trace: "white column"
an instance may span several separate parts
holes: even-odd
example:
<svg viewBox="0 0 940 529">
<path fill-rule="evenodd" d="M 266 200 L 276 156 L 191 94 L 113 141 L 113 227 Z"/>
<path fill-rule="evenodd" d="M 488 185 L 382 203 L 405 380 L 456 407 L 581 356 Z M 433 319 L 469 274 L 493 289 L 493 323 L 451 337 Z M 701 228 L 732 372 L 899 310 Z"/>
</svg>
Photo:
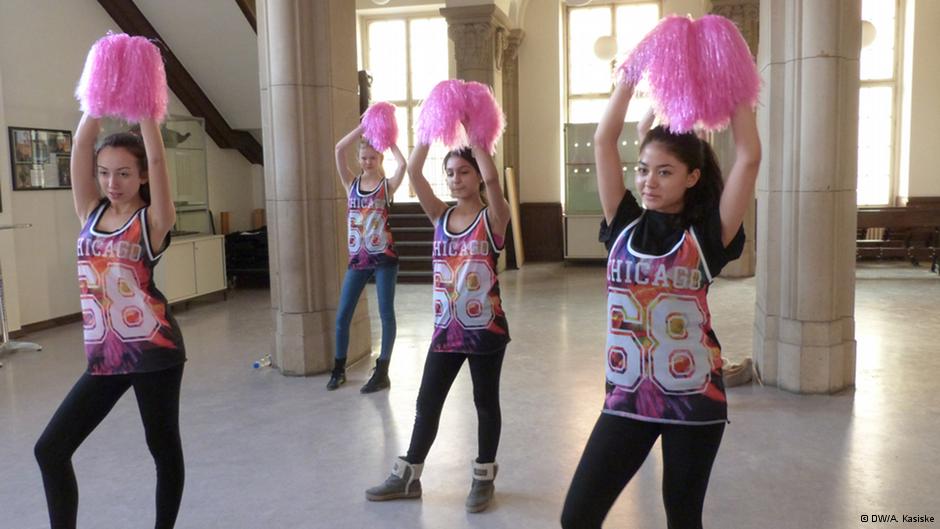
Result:
<svg viewBox="0 0 940 529">
<path fill-rule="evenodd" d="M 756 55 L 759 41 L 759 0 L 712 0 L 711 13 L 723 16 L 734 22 L 742 34 L 752 53 Z M 743 222 L 746 238 L 745 246 L 740 257 L 726 266 L 721 273 L 721 277 L 750 277 L 754 275 L 756 264 L 756 196 L 753 204 L 747 209 Z M 712 144 L 718 157 L 723 174 L 726 178 L 734 162 L 735 154 L 733 139 L 730 128 L 713 135 Z"/>
<path fill-rule="evenodd" d="M 758 118 L 764 153 L 758 184 L 757 257 L 757 298 L 754 341 L 756 362 L 766 382 L 790 391 L 805 393 L 834 393 L 854 384 L 855 364 L 854 314 L 857 135 L 860 33 L 860 0 L 792 0 L 785 2 L 761 2 L 759 66 L 764 82 Z"/>
<path fill-rule="evenodd" d="M 345 208 L 345 192 L 334 169 L 333 150 L 336 141 L 358 122 L 355 3 L 344 0 L 262 0 L 257 3 L 265 173 L 266 212 L 268 221 L 272 311 L 276 324 L 274 342 L 275 364 L 284 374 L 305 375 L 326 371 L 333 364 L 336 307 L 347 260 Z M 364 295 L 351 330 L 350 363 L 369 353 L 371 339 L 366 299 Z"/>
</svg>

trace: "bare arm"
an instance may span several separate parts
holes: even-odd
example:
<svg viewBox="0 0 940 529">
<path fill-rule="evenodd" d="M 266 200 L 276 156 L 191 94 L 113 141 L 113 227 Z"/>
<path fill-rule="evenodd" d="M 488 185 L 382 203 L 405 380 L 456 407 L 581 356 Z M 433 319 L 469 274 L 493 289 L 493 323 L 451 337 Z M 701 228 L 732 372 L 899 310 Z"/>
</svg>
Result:
<svg viewBox="0 0 940 529">
<path fill-rule="evenodd" d="M 508 202 L 504 197 L 500 183 L 498 170 L 489 152 L 476 146 L 472 146 L 472 153 L 480 168 L 482 178 L 484 183 L 489 212 L 489 221 L 494 234 L 504 237 L 506 229 L 510 219 L 510 207 Z"/>
<path fill-rule="evenodd" d="M 594 135 L 594 146 L 599 196 L 605 218 L 608 223 L 612 222 L 618 207 L 626 191 L 623 181 L 623 175 L 621 161 L 617 147 L 628 105 L 633 93 L 633 85 L 619 84 L 614 90 Z"/>
<path fill-rule="evenodd" d="M 761 146 L 757 128 L 755 111 L 746 104 L 742 104 L 737 109 L 731 121 L 731 125 L 735 144 L 735 162 L 728 175 L 720 201 L 719 209 L 722 229 L 722 243 L 725 247 L 731 242 L 738 231 L 748 207 L 754 199 L 756 181 L 761 159 Z"/>
<path fill-rule="evenodd" d="M 351 185 L 355 178 L 355 174 L 348 165 L 348 149 L 357 143 L 362 132 L 361 124 L 355 128 L 340 140 L 335 147 L 335 159 L 338 172 L 344 188 L 348 194 Z"/>
<path fill-rule="evenodd" d="M 432 223 L 436 224 L 438 220 L 447 210 L 447 204 L 441 200 L 434 194 L 433 190 L 423 174 L 423 167 L 429 151 L 429 145 L 423 144 L 417 144 L 411 154 L 407 168 L 412 186 L 416 193 L 420 204 Z"/>
<path fill-rule="evenodd" d="M 140 127 L 148 160 L 148 180 L 150 189 L 151 203 L 147 211 L 148 225 L 152 244 L 161 245 L 176 221 L 176 212 L 171 195 L 169 179 L 166 162 L 166 155 L 159 124 L 151 119 L 141 120 Z M 156 250 L 160 250 L 159 245 Z"/>
<path fill-rule="evenodd" d="M 86 114 L 81 119 L 74 137 L 70 162 L 70 169 L 72 177 L 72 194 L 76 213 L 83 225 L 99 201 L 101 197 L 96 180 L 95 153 L 95 144 L 100 131 L 100 121 Z"/>
<path fill-rule="evenodd" d="M 646 135 L 651 129 L 656 117 L 655 115 L 654 108 L 651 106 L 644 115 L 642 119 L 637 124 L 638 141 L 642 143 Z"/>
<path fill-rule="evenodd" d="M 394 175 L 388 180 L 389 191 L 393 196 L 403 181 L 407 166 L 407 162 L 397 145 L 393 144 L 390 148 L 391 153 L 395 157 L 397 164 L 398 164 Z"/>
</svg>

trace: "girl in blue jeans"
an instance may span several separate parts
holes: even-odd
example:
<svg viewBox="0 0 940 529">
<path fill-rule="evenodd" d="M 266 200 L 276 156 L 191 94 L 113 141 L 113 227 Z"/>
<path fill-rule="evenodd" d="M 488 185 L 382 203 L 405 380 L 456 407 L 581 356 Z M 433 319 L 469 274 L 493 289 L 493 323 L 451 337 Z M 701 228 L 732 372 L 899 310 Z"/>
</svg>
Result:
<svg viewBox="0 0 940 529">
<path fill-rule="evenodd" d="M 399 165 L 392 178 L 386 178 L 382 166 L 383 156 L 364 140 L 360 140 L 363 128 L 359 125 L 336 144 L 335 153 L 337 168 L 348 197 L 347 214 L 349 265 L 343 284 L 336 320 L 336 346 L 334 368 L 326 389 L 335 390 L 346 381 L 345 370 L 351 320 L 360 296 L 368 280 L 374 275 L 376 279 L 377 294 L 382 325 L 382 338 L 381 351 L 372 375 L 360 391 L 368 394 L 389 387 L 388 368 L 396 333 L 394 306 L 394 296 L 398 267 L 398 255 L 394 247 L 391 231 L 388 223 L 389 205 L 405 174 L 407 162 L 395 144 L 389 148 Z M 356 177 L 348 164 L 348 150 L 358 141 L 360 173 Z"/>
</svg>

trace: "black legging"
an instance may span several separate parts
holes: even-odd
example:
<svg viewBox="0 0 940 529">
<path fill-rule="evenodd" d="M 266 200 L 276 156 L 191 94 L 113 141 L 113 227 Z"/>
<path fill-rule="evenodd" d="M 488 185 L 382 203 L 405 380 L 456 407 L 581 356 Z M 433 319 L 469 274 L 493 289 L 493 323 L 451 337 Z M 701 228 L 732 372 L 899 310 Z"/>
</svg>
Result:
<svg viewBox="0 0 940 529">
<path fill-rule="evenodd" d="M 662 435 L 663 473 L 663 497 L 669 529 L 701 529 L 703 505 L 710 473 L 722 436 L 725 424 L 696 426 L 664 424 L 640 421 L 602 413 L 589 439 L 569 489 L 561 519 L 563 529 L 599 529 L 617 497 L 643 463 L 657 438 Z"/>
<path fill-rule="evenodd" d="M 146 441 L 156 463 L 157 480 L 156 491 L 156 529 L 168 529 L 173 527 L 178 513 L 184 484 L 184 464 L 179 429 L 179 401 L 183 364 L 176 367 L 156 372 L 108 376 L 83 374 L 56 411 L 35 446 L 35 453 L 42 474 L 52 529 L 72 529 L 76 527 L 78 503 L 78 488 L 71 461 L 72 454 L 105 417 L 130 386 L 134 388 L 145 431 Z"/>
<path fill-rule="evenodd" d="M 474 401 L 478 417 L 478 463 L 490 463 L 495 461 L 501 430 L 501 415 L 499 401 L 499 381 L 505 348 L 496 353 L 490 354 L 428 353 L 417 400 L 415 424 L 406 460 L 414 464 L 423 463 L 437 434 L 442 409 L 447 395 L 465 359 L 469 362 L 473 386 Z"/>
</svg>

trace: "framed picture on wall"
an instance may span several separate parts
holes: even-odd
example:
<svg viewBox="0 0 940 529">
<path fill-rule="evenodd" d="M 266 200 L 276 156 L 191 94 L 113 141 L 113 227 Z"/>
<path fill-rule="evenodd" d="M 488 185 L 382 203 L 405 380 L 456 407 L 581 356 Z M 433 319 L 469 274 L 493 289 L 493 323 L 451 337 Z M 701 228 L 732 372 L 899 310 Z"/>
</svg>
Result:
<svg viewBox="0 0 940 529">
<path fill-rule="evenodd" d="M 72 132 L 64 130 L 9 127 L 9 132 L 13 186 L 14 191 L 26 190 L 67 189 L 71 187 L 70 166 L 70 159 L 72 147 Z"/>
</svg>

